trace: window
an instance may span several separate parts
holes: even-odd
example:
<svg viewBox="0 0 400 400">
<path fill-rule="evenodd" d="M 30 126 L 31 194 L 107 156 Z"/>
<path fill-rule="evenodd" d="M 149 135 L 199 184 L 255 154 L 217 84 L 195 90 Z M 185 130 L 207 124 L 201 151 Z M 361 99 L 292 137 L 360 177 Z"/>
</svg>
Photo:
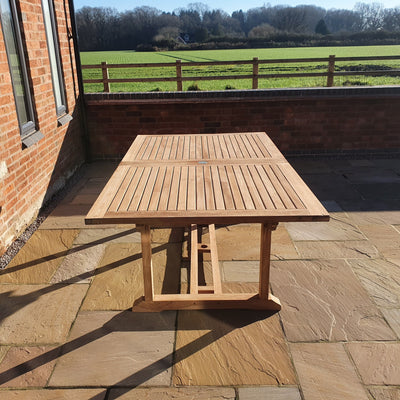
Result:
<svg viewBox="0 0 400 400">
<path fill-rule="evenodd" d="M 56 108 L 57 116 L 60 116 L 66 113 L 66 106 L 65 91 L 61 66 L 61 60 L 57 36 L 57 29 L 53 4 L 51 0 L 42 0 L 42 5 L 45 27 L 48 47 L 51 70 Z"/>
<path fill-rule="evenodd" d="M 0 0 L 0 14 L 1 22 L 8 60 L 12 82 L 18 120 L 23 143 L 28 146 L 36 142 L 43 136 L 39 131 L 34 139 L 32 133 L 36 132 L 36 126 L 31 91 L 29 83 L 27 68 L 24 52 L 24 47 L 21 34 L 19 20 L 15 0 Z"/>
</svg>

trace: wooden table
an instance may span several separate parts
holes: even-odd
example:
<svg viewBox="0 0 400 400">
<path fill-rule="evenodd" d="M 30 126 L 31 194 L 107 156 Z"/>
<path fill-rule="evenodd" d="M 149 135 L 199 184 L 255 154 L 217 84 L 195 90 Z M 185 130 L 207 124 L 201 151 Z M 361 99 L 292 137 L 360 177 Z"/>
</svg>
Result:
<svg viewBox="0 0 400 400">
<path fill-rule="evenodd" d="M 269 288 L 271 233 L 282 221 L 329 221 L 329 214 L 264 132 L 246 133 L 179 135 L 141 135 L 137 137 L 84 220 L 88 224 L 136 224 L 141 233 L 144 286 L 144 297 L 134 304 L 133 311 L 159 311 L 169 309 L 190 309 L 223 308 L 280 310 L 280 301 L 271 294 Z M 259 293 L 234 294 L 222 292 L 215 234 L 215 224 L 227 225 L 240 223 L 261 223 Z M 188 226 L 191 233 L 190 293 L 186 294 L 154 294 L 153 285 L 152 256 L 150 238 L 150 226 L 163 226 L 167 227 Z M 213 277 L 213 286 L 198 286 L 198 252 L 210 252 Z M 204 225 L 209 225 L 210 244 L 199 243 L 197 228 Z"/>
</svg>

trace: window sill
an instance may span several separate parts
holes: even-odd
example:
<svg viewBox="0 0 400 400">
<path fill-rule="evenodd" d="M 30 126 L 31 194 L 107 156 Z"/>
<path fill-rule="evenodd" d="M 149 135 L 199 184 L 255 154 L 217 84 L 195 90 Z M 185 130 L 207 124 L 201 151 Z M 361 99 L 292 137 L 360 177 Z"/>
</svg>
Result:
<svg viewBox="0 0 400 400">
<path fill-rule="evenodd" d="M 65 125 L 70 122 L 73 118 L 72 116 L 68 114 L 65 114 L 63 115 L 57 119 L 58 125 L 58 126 L 62 126 Z"/>
<path fill-rule="evenodd" d="M 22 143 L 24 148 L 26 148 L 30 147 L 40 141 L 44 136 L 40 131 L 36 131 L 22 138 Z"/>
</svg>

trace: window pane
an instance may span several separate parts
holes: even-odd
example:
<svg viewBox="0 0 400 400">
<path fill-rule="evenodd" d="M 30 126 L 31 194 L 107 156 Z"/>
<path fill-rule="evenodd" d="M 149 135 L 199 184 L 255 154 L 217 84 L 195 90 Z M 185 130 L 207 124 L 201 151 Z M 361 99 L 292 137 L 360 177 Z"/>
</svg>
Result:
<svg viewBox="0 0 400 400">
<path fill-rule="evenodd" d="M 16 32 L 13 19 L 9 0 L 0 0 L 1 18 L 4 38 L 7 52 L 14 91 L 15 100 L 19 122 L 21 127 L 31 121 L 31 118 L 28 104 L 30 103 L 25 88 L 25 84 L 21 62 L 21 58 L 17 42 Z"/>
<path fill-rule="evenodd" d="M 65 112 L 65 106 L 64 89 L 60 67 L 60 60 L 58 52 L 58 44 L 56 36 L 56 28 L 54 19 L 52 17 L 52 13 L 50 0 L 42 0 L 42 5 L 45 25 L 48 47 L 51 70 L 53 83 L 53 87 L 56 105 L 57 113 L 61 112 Z"/>
</svg>

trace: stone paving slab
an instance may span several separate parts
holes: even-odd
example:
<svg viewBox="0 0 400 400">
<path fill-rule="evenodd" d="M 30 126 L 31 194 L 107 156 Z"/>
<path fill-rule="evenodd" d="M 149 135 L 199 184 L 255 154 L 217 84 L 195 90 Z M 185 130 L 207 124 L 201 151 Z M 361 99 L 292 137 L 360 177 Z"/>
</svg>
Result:
<svg viewBox="0 0 400 400">
<path fill-rule="evenodd" d="M 12 387 L 16 388 L 25 387 L 45 387 L 55 365 L 57 355 L 59 354 L 59 348 L 46 346 L 36 346 L 34 347 L 11 347 L 0 364 L 0 387 Z"/>
<path fill-rule="evenodd" d="M 381 310 L 386 320 L 393 330 L 397 335 L 398 339 L 400 339 L 400 308 L 396 309 L 388 309 L 382 308 Z"/>
<path fill-rule="evenodd" d="M 358 225 L 378 224 L 383 225 L 400 225 L 400 214 L 397 210 L 399 200 L 394 200 L 391 202 L 387 200 L 382 201 L 376 200 L 366 200 L 358 203 L 352 202 L 341 202 L 342 207 L 344 208 L 353 224 Z"/>
<path fill-rule="evenodd" d="M 303 241 L 295 242 L 296 248 L 300 255 L 299 258 L 308 259 L 370 259 L 379 257 L 379 253 L 375 246 L 367 240 L 361 241 Z"/>
<path fill-rule="evenodd" d="M 143 295 L 143 278 L 141 254 L 141 245 L 137 243 L 129 244 L 118 244 L 107 245 L 104 256 L 98 268 L 95 272 L 95 276 L 82 306 L 82 310 L 125 310 L 132 307 L 134 301 Z M 154 284 L 155 293 L 179 293 L 180 263 L 181 245 L 172 243 L 160 245 L 154 244 L 152 260 L 153 262 Z"/>
<path fill-rule="evenodd" d="M 74 245 L 103 244 L 107 245 L 113 243 L 140 243 L 141 241 L 140 233 L 135 227 L 128 229 L 116 228 L 111 225 L 106 228 L 99 228 L 81 229 L 79 233 L 74 242 Z"/>
<path fill-rule="evenodd" d="M 261 399 L 270 400 L 301 400 L 301 396 L 298 388 L 286 387 L 265 387 L 261 386 L 257 387 L 238 388 L 239 397 L 238 400 L 263 400 Z"/>
<path fill-rule="evenodd" d="M 219 386 L 242 385 L 291 385 L 296 384 L 296 380 L 289 356 L 288 350 L 279 321 L 278 315 L 270 316 L 264 312 L 229 310 L 209 310 L 207 311 L 179 311 L 178 318 L 175 357 L 177 362 L 174 368 L 173 381 L 174 385 L 192 385 Z"/>
<path fill-rule="evenodd" d="M 400 388 L 398 387 L 370 387 L 369 390 L 374 400 L 400 400 Z"/>
<path fill-rule="evenodd" d="M 348 260 L 348 262 L 359 278 L 362 284 L 378 306 L 389 308 L 400 308 L 400 268 L 396 265 L 383 259 L 377 259 L 375 260 Z"/>
<path fill-rule="evenodd" d="M 0 400 L 89 400 L 105 400 L 106 393 L 106 389 L 57 389 L 53 390 L 45 389 L 38 390 L 39 389 L 34 389 L 30 390 L 14 390 L 0 391 Z"/>
<path fill-rule="evenodd" d="M 353 400 L 368 400 L 368 396 L 366 391 L 361 384 L 355 370 L 344 349 L 342 344 L 336 343 L 295 343 L 290 345 L 294 364 L 298 375 L 304 398 L 307 400 L 336 400 L 340 399 Z"/>
<path fill-rule="evenodd" d="M 303 174 L 325 174 L 330 173 L 333 171 L 331 166 L 326 162 L 318 160 L 304 159 L 297 159 L 289 159 L 290 163 L 297 172 Z"/>
<path fill-rule="evenodd" d="M 400 177 L 395 171 L 388 169 L 373 167 L 352 168 L 344 173 L 345 178 L 349 180 L 349 182 L 357 184 L 386 183 L 400 183 Z"/>
<path fill-rule="evenodd" d="M 80 312 L 70 334 L 69 341 L 63 348 L 63 354 L 59 359 L 49 383 L 51 387 L 67 387 L 71 386 L 80 387 L 110 386 L 131 387 L 139 385 L 154 386 L 170 386 L 171 372 L 175 331 L 176 312 L 150 313 L 134 313 L 129 312 Z"/>
<path fill-rule="evenodd" d="M 0 364 L 6 354 L 9 348 L 8 346 L 0 346 Z"/>
<path fill-rule="evenodd" d="M 66 286 L 58 285 L 0 285 L 0 344 L 45 344 L 60 343 L 65 340 L 87 290 L 87 285 L 70 285 Z"/>
<path fill-rule="evenodd" d="M 363 225 L 359 227 L 360 229 L 369 240 L 378 250 L 381 255 L 386 259 L 391 258 L 400 258 L 400 233 L 393 226 L 387 225 Z"/>
<path fill-rule="evenodd" d="M 346 178 L 341 175 L 334 173 L 330 173 L 328 174 L 302 174 L 301 176 L 305 182 L 310 188 L 320 201 L 331 200 L 349 200 L 353 201 L 362 199 L 361 194 L 355 189 L 355 185 L 350 184 Z"/>
<path fill-rule="evenodd" d="M 362 232 L 354 225 L 352 225 L 349 219 L 344 214 L 340 215 L 337 213 L 331 216 L 330 222 L 294 222 L 285 224 L 291 238 L 295 241 L 343 241 L 354 240 L 358 241 L 366 239 Z"/>
<path fill-rule="evenodd" d="M 292 342 L 330 341 L 371 340 L 395 340 L 396 336 L 387 324 L 378 309 L 369 297 L 366 291 L 344 260 L 316 260 L 312 261 L 278 261 L 272 262 L 271 275 L 271 284 L 274 294 L 281 300 L 282 306 L 280 313 L 287 338 Z"/>
<path fill-rule="evenodd" d="M 394 343 L 349 343 L 346 345 L 358 371 L 363 381 L 367 385 L 400 385 L 400 342 Z"/>
<path fill-rule="evenodd" d="M 72 246 L 74 240 L 78 233 L 78 230 L 52 230 L 50 231 L 43 230 L 35 232 L 6 268 L 0 272 L 0 283 L 31 284 L 35 284 L 48 283 L 55 272 L 62 262 L 68 251 Z"/>
<path fill-rule="evenodd" d="M 221 227 L 217 227 L 216 232 L 216 237 L 218 252 L 218 256 L 219 260 L 259 260 L 260 250 L 260 241 L 261 229 L 260 224 L 240 224 Z M 277 229 L 272 233 L 271 259 L 294 259 L 298 258 L 298 253 L 286 229 L 283 225 L 279 225 Z M 204 243 L 209 243 L 209 236 L 207 232 L 203 237 Z M 204 253 L 204 259 L 208 261 L 209 255 Z"/>
<path fill-rule="evenodd" d="M 52 278 L 50 279 L 50 283 L 90 283 L 95 270 L 103 256 L 106 246 L 103 244 L 92 246 L 73 246 L 64 259 Z"/>
<path fill-rule="evenodd" d="M 112 389 L 108 398 L 108 400 L 167 400 L 173 399 L 186 400 L 235 400 L 236 398 L 235 390 L 231 388 L 195 387 L 187 387 L 183 388 L 156 388 L 144 389 L 140 388 L 126 389 Z"/>
<path fill-rule="evenodd" d="M 382 198 L 389 199 L 400 199 L 400 183 L 369 183 L 365 184 L 356 184 L 352 186 L 361 194 L 363 198 L 370 199 L 378 199 Z"/>
<path fill-rule="evenodd" d="M 259 261 L 223 261 L 222 264 L 222 276 L 225 281 L 234 282 L 259 282 L 259 277 L 260 265 Z"/>
</svg>

